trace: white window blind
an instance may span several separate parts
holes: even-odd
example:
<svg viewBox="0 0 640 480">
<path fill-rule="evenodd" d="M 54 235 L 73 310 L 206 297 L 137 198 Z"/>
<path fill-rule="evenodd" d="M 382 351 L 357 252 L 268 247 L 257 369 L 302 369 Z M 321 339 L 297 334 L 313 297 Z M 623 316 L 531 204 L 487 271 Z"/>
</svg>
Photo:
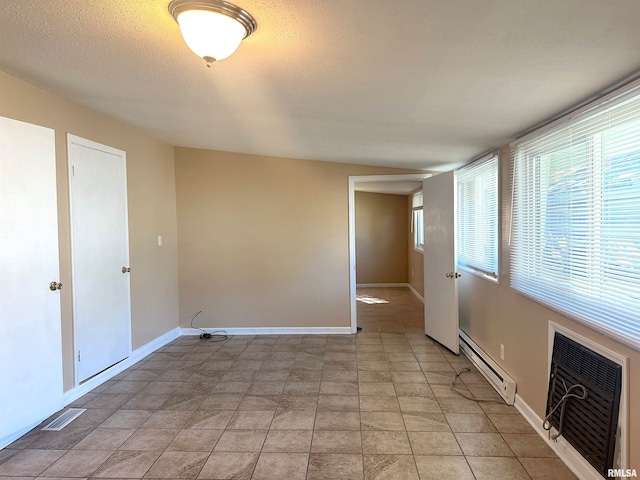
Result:
<svg viewBox="0 0 640 480">
<path fill-rule="evenodd" d="M 515 289 L 640 350 L 640 89 L 636 88 L 585 111 L 561 125 L 512 145 L 513 177 L 513 208 L 511 248 L 511 285 Z"/>
<path fill-rule="evenodd" d="M 457 244 L 458 265 L 479 273 L 494 279 L 498 278 L 498 161 L 497 155 L 493 155 L 477 161 L 457 172 L 458 217 L 457 222 L 458 237 Z"/>
<path fill-rule="evenodd" d="M 423 192 L 421 191 L 413 194 L 412 199 L 412 206 L 414 210 L 423 207 Z"/>
<path fill-rule="evenodd" d="M 423 192 L 421 191 L 413 194 L 412 199 L 412 231 L 414 235 L 414 247 L 419 250 L 424 250 L 424 234 L 423 211 Z"/>
</svg>

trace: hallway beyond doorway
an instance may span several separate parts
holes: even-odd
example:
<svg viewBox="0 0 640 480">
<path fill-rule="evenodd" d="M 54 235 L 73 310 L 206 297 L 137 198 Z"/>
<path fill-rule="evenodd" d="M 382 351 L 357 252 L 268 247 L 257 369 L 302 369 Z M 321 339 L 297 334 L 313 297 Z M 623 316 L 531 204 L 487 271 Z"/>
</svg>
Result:
<svg viewBox="0 0 640 480">
<path fill-rule="evenodd" d="M 424 305 L 408 288 L 398 287 L 378 287 L 374 288 L 357 288 L 356 292 L 358 327 L 362 327 L 362 333 L 424 333 Z"/>
</svg>

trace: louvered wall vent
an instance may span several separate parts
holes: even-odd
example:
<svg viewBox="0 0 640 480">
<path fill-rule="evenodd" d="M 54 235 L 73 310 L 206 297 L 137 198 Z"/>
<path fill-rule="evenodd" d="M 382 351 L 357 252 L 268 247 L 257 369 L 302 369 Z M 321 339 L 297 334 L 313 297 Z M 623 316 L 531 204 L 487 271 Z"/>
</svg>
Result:
<svg viewBox="0 0 640 480">
<path fill-rule="evenodd" d="M 65 411 L 59 416 L 47 425 L 41 429 L 43 430 L 48 431 L 60 431 L 84 412 L 87 410 L 85 409 L 74 408 L 70 408 Z"/>
<path fill-rule="evenodd" d="M 575 341 L 555 332 L 547 406 L 547 415 L 558 405 L 568 388 L 574 385 L 584 385 L 588 391 L 585 399 L 570 398 L 566 403 L 562 425 L 561 434 L 603 477 L 607 478 L 607 469 L 613 469 L 623 367 Z M 548 421 L 556 430 L 560 430 L 561 408 L 557 408 Z"/>
</svg>

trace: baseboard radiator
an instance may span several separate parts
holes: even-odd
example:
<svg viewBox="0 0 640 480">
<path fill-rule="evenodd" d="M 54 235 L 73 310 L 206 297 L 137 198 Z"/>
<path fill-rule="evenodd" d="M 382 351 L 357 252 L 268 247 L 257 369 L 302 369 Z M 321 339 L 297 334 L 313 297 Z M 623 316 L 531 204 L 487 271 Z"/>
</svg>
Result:
<svg viewBox="0 0 640 480">
<path fill-rule="evenodd" d="M 577 342 L 555 331 L 551 364 L 547 406 L 547 422 L 546 429 L 555 429 L 552 439 L 562 435 L 604 478 L 608 478 L 608 471 L 614 467 L 618 419 L 621 395 L 622 369 L 620 365 Z"/>
<path fill-rule="evenodd" d="M 516 387 L 516 383 L 501 367 L 461 330 L 460 329 L 459 334 L 461 351 L 465 354 L 478 370 L 487 380 L 504 400 L 508 405 L 513 405 L 515 400 Z"/>
</svg>

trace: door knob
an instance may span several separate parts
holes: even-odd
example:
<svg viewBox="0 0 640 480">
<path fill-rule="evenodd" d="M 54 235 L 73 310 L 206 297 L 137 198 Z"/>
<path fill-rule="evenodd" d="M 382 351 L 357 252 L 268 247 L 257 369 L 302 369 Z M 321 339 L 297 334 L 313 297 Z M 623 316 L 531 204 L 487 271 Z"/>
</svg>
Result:
<svg viewBox="0 0 640 480">
<path fill-rule="evenodd" d="M 448 272 L 450 273 L 446 273 L 446 277 L 449 278 L 458 278 L 462 276 L 460 273 L 456 272 Z"/>
<path fill-rule="evenodd" d="M 52 281 L 49 285 L 49 289 L 52 291 L 61 290 L 63 286 L 62 284 L 55 281 Z"/>
<path fill-rule="evenodd" d="M 124 267 L 124 265 L 122 268 L 122 272 L 123 274 L 128 273 L 130 272 L 130 268 L 128 267 Z"/>
</svg>

